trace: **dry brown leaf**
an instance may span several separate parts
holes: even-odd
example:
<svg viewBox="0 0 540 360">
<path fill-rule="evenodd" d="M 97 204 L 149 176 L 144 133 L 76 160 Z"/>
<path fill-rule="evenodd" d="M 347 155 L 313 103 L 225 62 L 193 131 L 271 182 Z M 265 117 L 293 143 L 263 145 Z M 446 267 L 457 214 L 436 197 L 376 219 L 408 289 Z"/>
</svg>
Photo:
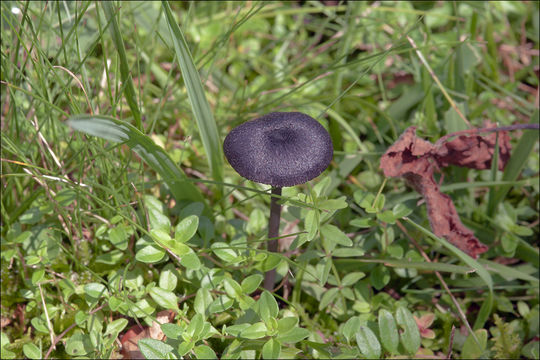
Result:
<svg viewBox="0 0 540 360">
<path fill-rule="evenodd" d="M 473 232 L 465 227 L 462 223 L 450 197 L 440 192 L 439 186 L 435 181 L 433 175 L 435 170 L 450 165 L 462 166 L 477 169 L 489 169 L 495 148 L 496 136 L 495 132 L 485 136 L 474 134 L 465 136 L 462 131 L 454 140 L 448 141 L 452 134 L 445 137 L 435 145 L 416 136 L 416 127 L 409 127 L 381 158 L 380 166 L 386 177 L 403 177 L 418 192 L 422 195 L 426 203 L 428 215 L 433 232 L 438 236 L 444 238 L 472 257 L 477 258 L 479 254 L 486 252 L 488 248 L 475 237 Z M 499 134 L 499 169 L 503 169 L 510 155 L 509 135 L 502 130 Z M 487 123 L 486 127 L 493 127 L 494 125 Z"/>
<path fill-rule="evenodd" d="M 145 359 L 145 358 L 138 348 L 138 341 L 145 338 L 150 338 L 158 340 L 165 340 L 165 336 L 161 329 L 160 324 L 170 323 L 174 317 L 175 313 L 170 310 L 165 310 L 157 313 L 157 321 L 153 322 L 151 327 L 144 327 L 137 325 L 132 326 L 121 338 L 122 352 L 124 359 Z"/>
</svg>

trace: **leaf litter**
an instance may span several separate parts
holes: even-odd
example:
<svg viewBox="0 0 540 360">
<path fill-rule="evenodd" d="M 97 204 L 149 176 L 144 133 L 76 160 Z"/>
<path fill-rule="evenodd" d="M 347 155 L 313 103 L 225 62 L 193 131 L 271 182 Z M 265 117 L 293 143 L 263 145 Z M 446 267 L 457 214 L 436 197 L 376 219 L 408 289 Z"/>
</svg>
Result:
<svg viewBox="0 0 540 360">
<path fill-rule="evenodd" d="M 503 130 L 495 127 L 494 123 L 486 122 L 484 128 L 467 130 L 449 134 L 443 137 L 435 144 L 420 138 L 416 135 L 416 126 L 409 127 L 385 153 L 381 159 L 380 167 L 387 177 L 403 177 L 416 191 L 422 195 L 426 203 L 428 216 L 432 230 L 437 236 L 442 237 L 475 259 L 489 248 L 477 239 L 472 231 L 464 226 L 450 197 L 440 191 L 439 185 L 434 178 L 434 173 L 442 168 L 453 165 L 481 170 L 490 169 L 497 141 L 497 134 L 491 131 Z M 499 170 L 503 170 L 510 156 L 510 139 L 507 131 L 499 131 L 498 136 L 498 143 L 499 155 L 498 166 Z M 480 132 L 492 132 L 488 135 L 480 136 Z"/>
</svg>

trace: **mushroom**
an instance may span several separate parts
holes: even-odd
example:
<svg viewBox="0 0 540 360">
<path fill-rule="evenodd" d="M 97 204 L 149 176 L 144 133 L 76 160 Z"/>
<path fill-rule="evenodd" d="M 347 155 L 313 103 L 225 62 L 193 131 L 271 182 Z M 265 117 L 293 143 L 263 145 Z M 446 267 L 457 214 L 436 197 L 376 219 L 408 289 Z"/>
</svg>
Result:
<svg viewBox="0 0 540 360">
<path fill-rule="evenodd" d="M 329 165 L 333 156 L 333 145 L 329 134 L 321 124 L 308 115 L 298 112 L 273 112 L 251 121 L 242 124 L 232 130 L 225 139 L 223 145 L 225 156 L 233 168 L 243 177 L 252 181 L 272 186 L 268 235 L 269 241 L 266 249 L 271 252 L 277 252 L 278 244 L 277 239 L 279 228 L 281 206 L 278 202 L 278 197 L 281 196 L 282 187 L 298 185 L 306 182 L 320 175 Z M 265 273 L 264 288 L 271 291 L 275 281 L 275 268 Z"/>
</svg>

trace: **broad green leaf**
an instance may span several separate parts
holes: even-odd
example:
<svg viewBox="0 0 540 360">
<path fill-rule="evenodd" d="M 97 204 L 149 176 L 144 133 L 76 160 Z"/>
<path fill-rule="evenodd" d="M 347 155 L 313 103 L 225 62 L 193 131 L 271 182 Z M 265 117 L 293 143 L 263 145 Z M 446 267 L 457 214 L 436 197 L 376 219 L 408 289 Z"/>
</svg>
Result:
<svg viewBox="0 0 540 360">
<path fill-rule="evenodd" d="M 169 338 L 177 340 L 180 338 L 184 330 L 185 329 L 177 324 L 171 323 L 165 323 L 160 325 L 161 329 L 165 335 Z"/>
<path fill-rule="evenodd" d="M 352 240 L 336 226 L 328 224 L 321 227 L 321 231 L 322 235 L 326 241 L 334 242 L 333 243 L 349 247 L 353 245 Z"/>
<path fill-rule="evenodd" d="M 221 295 L 221 296 L 217 298 L 212 302 L 208 308 L 208 312 L 209 314 L 218 313 L 222 312 L 228 309 L 233 305 L 234 301 L 234 300 L 225 295 Z"/>
<path fill-rule="evenodd" d="M 415 320 L 413 316 L 408 309 L 401 306 L 396 310 L 396 320 L 397 322 L 403 330 L 401 334 L 401 342 L 404 347 L 409 354 L 412 355 L 416 354 L 421 344 L 421 340 L 419 331 Z"/>
<path fill-rule="evenodd" d="M 209 346 L 203 345 L 198 345 L 193 348 L 193 350 L 197 359 L 217 359 L 217 356 L 213 350 Z"/>
<path fill-rule="evenodd" d="M 349 206 L 348 205 L 348 204 L 345 196 L 343 196 L 337 199 L 330 199 L 324 200 L 318 203 L 318 208 L 325 210 L 336 210 L 343 209 Z"/>
<path fill-rule="evenodd" d="M 127 249 L 129 236 L 131 235 L 131 227 L 124 225 L 119 225 L 109 231 L 109 241 L 117 248 L 124 251 Z"/>
<path fill-rule="evenodd" d="M 342 286 L 351 286 L 355 284 L 359 280 L 365 277 L 365 273 L 361 272 L 353 272 L 346 274 L 341 281 Z"/>
<path fill-rule="evenodd" d="M 381 264 L 379 265 L 378 265 L 371 271 L 370 276 L 370 281 L 375 288 L 375 289 L 379 290 L 381 289 L 389 283 L 390 279 L 391 278 L 390 273 L 387 267 Z"/>
<path fill-rule="evenodd" d="M 137 251 L 135 258 L 138 261 L 145 263 L 156 263 L 162 260 L 165 256 L 165 250 L 161 249 L 154 245 L 148 245 Z"/>
<path fill-rule="evenodd" d="M 353 316 L 346 321 L 341 330 L 342 334 L 344 335 L 347 340 L 347 342 L 350 342 L 354 337 L 358 329 L 361 325 L 362 323 L 361 319 L 357 316 Z"/>
<path fill-rule="evenodd" d="M 30 359 L 42 359 L 43 357 L 40 349 L 35 345 L 31 343 L 28 343 L 23 345 L 23 351 L 24 355 Z M 2 351 L 3 353 L 3 348 Z"/>
<path fill-rule="evenodd" d="M 258 339 L 264 337 L 266 334 L 267 328 L 265 324 L 261 322 L 257 322 L 257 323 L 251 325 L 245 329 L 241 331 L 240 336 L 241 337 L 248 339 Z"/>
<path fill-rule="evenodd" d="M 94 299 L 98 299 L 102 297 L 103 296 L 108 296 L 108 291 L 106 287 L 102 284 L 98 283 L 89 283 L 84 286 L 84 290 L 85 294 Z"/>
<path fill-rule="evenodd" d="M 376 336 L 371 329 L 366 326 L 360 326 L 355 336 L 357 343 L 357 345 L 361 352 L 366 358 L 373 359 L 379 359 L 381 352 L 381 347 L 379 342 Z"/>
<path fill-rule="evenodd" d="M 174 266 L 168 266 L 171 264 L 169 264 L 160 272 L 159 281 L 159 287 L 168 291 L 174 291 L 176 287 L 178 282 L 178 278 L 175 271 Z"/>
<path fill-rule="evenodd" d="M 277 338 L 276 340 L 277 340 L 282 343 L 294 344 L 306 338 L 310 335 L 310 331 L 306 329 L 297 327 L 295 327 L 289 331 L 285 333 L 280 333 Z"/>
<path fill-rule="evenodd" d="M 298 318 L 294 317 L 284 317 L 286 318 L 279 319 L 277 322 L 277 328 L 279 332 L 280 333 L 284 333 L 295 327 L 298 323 Z"/>
<path fill-rule="evenodd" d="M 115 320 L 107 325 L 105 335 L 111 334 L 115 337 L 127 326 L 128 322 L 128 320 L 123 318 L 118 318 L 120 319 Z"/>
<path fill-rule="evenodd" d="M 211 173 L 214 180 L 218 182 L 222 181 L 223 167 L 223 156 L 222 145 L 214 118 L 206 97 L 204 91 L 199 74 L 196 68 L 186 41 L 182 31 L 173 15 L 168 2 L 164 0 L 163 7 L 178 61 L 191 106 L 199 131 L 204 148 L 207 155 Z"/>
<path fill-rule="evenodd" d="M 212 304 L 213 300 L 209 290 L 205 288 L 199 288 L 197 291 L 193 306 L 196 313 L 202 314 L 205 317 L 207 309 L 209 309 L 210 304 Z"/>
<path fill-rule="evenodd" d="M 73 115 L 67 120 L 67 124 L 76 130 L 114 142 L 123 142 L 143 159 L 152 169 L 158 173 L 168 186 L 172 194 L 177 201 L 184 199 L 194 201 L 204 202 L 204 199 L 197 187 L 187 180 L 187 178 L 181 169 L 176 165 L 165 151 L 157 145 L 148 137 L 131 125 L 123 121 L 109 117 L 97 115 L 81 115 Z"/>
<path fill-rule="evenodd" d="M 253 274 L 242 280 L 241 285 L 242 289 L 245 294 L 249 294 L 255 291 L 258 287 L 262 281 L 263 277 L 262 275 L 258 274 Z"/>
<path fill-rule="evenodd" d="M 169 358 L 168 354 L 171 354 L 174 349 L 172 346 L 161 341 L 150 338 L 143 338 L 138 341 L 138 345 L 139 349 L 144 356 L 148 359 L 160 359 Z"/>
<path fill-rule="evenodd" d="M 409 215 L 414 211 L 408 207 L 403 203 L 399 203 L 394 206 L 392 210 L 393 213 L 395 218 L 399 219 Z"/>
<path fill-rule="evenodd" d="M 466 359 L 472 359 L 485 358 L 484 352 L 486 351 L 487 343 L 488 333 L 486 329 L 479 329 L 475 331 L 476 339 L 470 334 L 466 339 L 463 345 L 461 353 L 461 358 Z M 479 342 L 477 344 L 476 338 Z"/>
<path fill-rule="evenodd" d="M 263 359 L 276 359 L 280 358 L 281 346 L 281 344 L 276 340 L 272 338 L 271 338 L 263 345 L 262 350 L 262 355 Z"/>
<path fill-rule="evenodd" d="M 165 290 L 159 287 L 154 287 L 150 289 L 149 293 L 152 298 L 157 304 L 166 309 L 172 310 L 179 311 L 178 306 L 178 298 L 173 292 Z"/>
<path fill-rule="evenodd" d="M 153 230 L 160 230 L 168 234 L 170 233 L 171 227 L 169 218 L 166 214 L 166 208 L 162 201 L 154 196 L 150 195 L 143 195 L 144 204 L 149 217 L 150 227 Z"/>
<path fill-rule="evenodd" d="M 396 354 L 398 351 L 399 340 L 399 336 L 395 320 L 391 313 L 384 309 L 380 309 L 378 316 L 378 320 L 379 332 L 384 349 L 393 354 Z"/>
<path fill-rule="evenodd" d="M 141 318 L 147 317 L 153 314 L 155 310 L 155 309 L 146 299 L 142 299 L 138 301 L 129 309 L 133 312 L 134 317 L 135 316 Z"/>
<path fill-rule="evenodd" d="M 31 280 L 33 285 L 37 285 L 44 277 L 45 273 L 45 270 L 43 269 L 38 269 L 32 273 L 32 277 Z"/>
<path fill-rule="evenodd" d="M 221 242 L 216 242 L 211 245 L 212 252 L 221 259 L 229 263 L 234 263 L 239 259 L 238 255 L 227 243 Z"/>
<path fill-rule="evenodd" d="M 201 267 L 201 263 L 197 254 L 191 251 L 191 252 L 187 254 L 182 256 L 180 260 L 180 264 L 181 264 L 188 269 L 193 270 L 197 270 Z"/>
<path fill-rule="evenodd" d="M 243 290 L 241 286 L 235 280 L 230 278 L 225 278 L 223 284 L 226 292 L 228 296 L 234 299 L 239 299 L 243 294 Z"/>
<path fill-rule="evenodd" d="M 333 302 L 336 297 L 338 296 L 339 288 L 335 287 L 324 292 L 319 303 L 319 310 L 325 309 L 329 304 Z"/>
<path fill-rule="evenodd" d="M 187 340 L 187 338 L 188 337 L 192 339 L 197 339 L 201 333 L 203 329 L 205 321 L 203 315 L 199 313 L 198 313 L 193 316 L 193 317 L 190 322 L 189 326 L 187 328 L 184 332 L 182 336 Z M 183 335 L 188 335 L 186 336 Z"/>
<path fill-rule="evenodd" d="M 179 222 L 175 229 L 175 240 L 184 243 L 190 240 L 195 234 L 198 228 L 199 222 L 199 218 L 194 215 L 190 215 Z"/>
<path fill-rule="evenodd" d="M 82 356 L 91 353 L 95 348 L 90 339 L 90 335 L 80 333 L 76 333 L 67 340 L 65 346 L 66 353 L 71 356 Z"/>
<path fill-rule="evenodd" d="M 267 324 L 270 318 L 274 318 L 278 316 L 279 309 L 278 305 L 273 295 L 269 292 L 265 290 L 261 295 L 259 301 L 258 311 L 260 315 L 262 320 Z"/>
<path fill-rule="evenodd" d="M 390 224 L 395 224 L 396 220 L 396 218 L 393 212 L 389 210 L 386 210 L 382 212 L 378 212 L 376 215 L 377 219 L 383 222 Z"/>
</svg>

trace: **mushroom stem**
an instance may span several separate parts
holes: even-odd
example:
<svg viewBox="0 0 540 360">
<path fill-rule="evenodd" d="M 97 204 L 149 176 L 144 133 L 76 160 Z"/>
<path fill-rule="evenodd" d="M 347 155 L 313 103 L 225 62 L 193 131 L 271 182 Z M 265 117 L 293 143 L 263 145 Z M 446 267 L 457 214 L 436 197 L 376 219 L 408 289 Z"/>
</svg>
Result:
<svg viewBox="0 0 540 360">
<path fill-rule="evenodd" d="M 280 217 L 281 209 L 281 204 L 278 203 L 279 198 L 273 195 L 281 196 L 282 191 L 282 187 L 272 187 L 271 195 L 270 214 L 268 234 L 269 241 L 267 245 L 267 250 L 270 252 L 278 252 L 278 242 L 277 238 L 279 234 Z M 271 270 L 266 272 L 264 282 L 264 288 L 269 291 L 272 291 L 274 286 L 276 274 L 276 269 Z"/>
</svg>

